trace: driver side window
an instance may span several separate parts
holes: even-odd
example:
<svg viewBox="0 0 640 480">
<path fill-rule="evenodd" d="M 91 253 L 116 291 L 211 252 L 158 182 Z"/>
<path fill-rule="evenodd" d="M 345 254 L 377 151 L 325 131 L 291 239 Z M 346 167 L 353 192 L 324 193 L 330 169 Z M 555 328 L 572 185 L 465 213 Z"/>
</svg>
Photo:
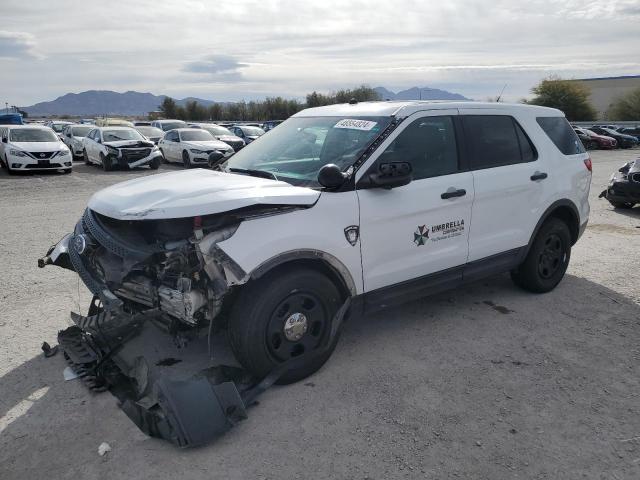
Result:
<svg viewBox="0 0 640 480">
<path fill-rule="evenodd" d="M 458 154 L 453 119 L 449 116 L 435 116 L 416 119 L 403 130 L 379 157 L 378 163 L 403 162 L 409 162 L 412 166 L 414 180 L 440 176 L 454 173 L 458 171 Z"/>
</svg>

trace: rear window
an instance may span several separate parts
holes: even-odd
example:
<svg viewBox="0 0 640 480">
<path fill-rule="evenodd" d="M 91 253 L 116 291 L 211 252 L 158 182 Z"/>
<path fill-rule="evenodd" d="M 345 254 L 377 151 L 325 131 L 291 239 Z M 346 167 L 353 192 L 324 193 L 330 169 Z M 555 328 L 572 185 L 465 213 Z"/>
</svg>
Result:
<svg viewBox="0 0 640 480">
<path fill-rule="evenodd" d="M 537 117 L 536 121 L 559 150 L 565 155 L 572 155 L 585 153 L 584 146 L 568 122 L 564 117 Z"/>
</svg>

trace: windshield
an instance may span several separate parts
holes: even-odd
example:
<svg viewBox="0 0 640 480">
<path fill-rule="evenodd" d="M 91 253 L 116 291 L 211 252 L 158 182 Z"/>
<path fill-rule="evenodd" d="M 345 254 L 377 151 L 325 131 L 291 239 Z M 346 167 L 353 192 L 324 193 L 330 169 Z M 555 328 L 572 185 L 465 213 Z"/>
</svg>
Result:
<svg viewBox="0 0 640 480">
<path fill-rule="evenodd" d="M 177 121 L 173 122 L 162 122 L 160 125 L 162 130 L 166 132 L 173 129 L 182 128 L 187 126 L 185 122 L 180 121 Z"/>
<path fill-rule="evenodd" d="M 219 136 L 228 135 L 233 136 L 233 134 L 227 129 L 223 127 L 219 126 L 207 125 L 203 125 L 202 128 L 210 133 L 215 136 Z"/>
<path fill-rule="evenodd" d="M 86 137 L 88 133 L 92 130 L 93 127 L 73 127 L 72 130 L 72 136 L 79 137 Z"/>
<path fill-rule="evenodd" d="M 226 169 L 258 170 L 272 173 L 279 179 L 295 185 L 314 187 L 319 187 L 317 180 L 319 170 L 326 164 L 337 164 L 343 172 L 354 163 L 371 143 L 390 123 L 391 117 L 354 117 L 346 119 L 342 117 L 295 117 L 284 122 L 257 141 L 251 143 L 228 160 L 225 165 Z"/>
<path fill-rule="evenodd" d="M 58 137 L 49 129 L 10 129 L 10 141 L 15 142 L 55 142 L 59 141 Z"/>
<path fill-rule="evenodd" d="M 243 131 L 246 136 L 260 136 L 264 134 L 265 133 L 262 129 L 258 127 L 246 126 L 240 126 L 239 128 Z"/>
<path fill-rule="evenodd" d="M 207 131 L 200 129 L 195 129 L 193 130 L 181 131 L 180 136 L 182 141 L 211 141 L 215 140 L 211 134 Z"/>
<path fill-rule="evenodd" d="M 160 137 L 163 135 L 163 131 L 157 128 L 148 126 L 138 126 L 140 127 L 136 127 L 136 128 L 139 132 L 147 137 Z"/>
<path fill-rule="evenodd" d="M 109 129 L 103 131 L 103 136 L 104 142 L 113 142 L 127 140 L 144 140 L 141 134 L 137 131 L 133 129 Z"/>
</svg>

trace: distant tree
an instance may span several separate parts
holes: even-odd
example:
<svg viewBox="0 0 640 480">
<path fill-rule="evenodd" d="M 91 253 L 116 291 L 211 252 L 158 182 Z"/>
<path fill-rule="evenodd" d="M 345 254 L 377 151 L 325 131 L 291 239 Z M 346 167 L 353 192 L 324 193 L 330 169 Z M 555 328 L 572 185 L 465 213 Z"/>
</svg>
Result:
<svg viewBox="0 0 640 480">
<path fill-rule="evenodd" d="M 565 80 L 555 76 L 552 76 L 543 80 L 530 91 L 536 96 L 526 103 L 556 108 L 564 112 L 568 120 L 573 121 L 590 121 L 596 119 L 597 113 L 589 100 L 590 92 L 588 88 L 578 82 Z"/>
<path fill-rule="evenodd" d="M 607 117 L 612 120 L 616 120 L 623 121 L 628 120 L 632 121 L 636 120 L 640 120 L 640 88 L 637 88 L 626 94 L 615 99 L 607 113 Z"/>
<path fill-rule="evenodd" d="M 177 118 L 177 105 L 174 99 L 170 97 L 165 97 L 159 107 L 159 110 L 165 118 Z"/>
</svg>

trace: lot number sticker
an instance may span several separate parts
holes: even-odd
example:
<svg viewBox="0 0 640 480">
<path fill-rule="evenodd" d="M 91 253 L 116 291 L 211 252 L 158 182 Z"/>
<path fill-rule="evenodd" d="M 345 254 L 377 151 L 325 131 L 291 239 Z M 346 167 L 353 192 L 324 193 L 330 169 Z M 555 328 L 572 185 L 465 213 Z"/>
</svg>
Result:
<svg viewBox="0 0 640 480">
<path fill-rule="evenodd" d="M 377 122 L 369 121 L 365 120 L 349 119 L 344 119 L 337 122 L 334 126 L 334 128 L 347 129 L 351 129 L 365 131 L 369 131 L 373 129 L 377 124 Z"/>
</svg>

